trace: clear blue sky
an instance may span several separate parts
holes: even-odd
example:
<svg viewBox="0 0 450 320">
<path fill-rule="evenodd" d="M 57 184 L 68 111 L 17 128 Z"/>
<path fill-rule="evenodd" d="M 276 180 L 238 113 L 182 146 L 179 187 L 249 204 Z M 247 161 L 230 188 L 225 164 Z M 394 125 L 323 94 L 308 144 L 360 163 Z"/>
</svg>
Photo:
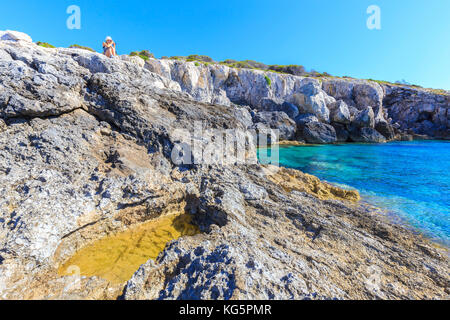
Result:
<svg viewBox="0 0 450 320">
<path fill-rule="evenodd" d="M 369 78 L 392 81 L 404 79 L 409 82 L 427 87 L 450 89 L 450 0 L 299 0 L 291 1 L 241 0 L 216 1 L 212 0 L 180 1 L 150 1 L 42 0 L 3 1 L 0 13 L 0 30 L 10 29 L 23 31 L 31 35 L 34 41 L 45 41 L 57 46 L 67 46 L 75 43 L 88 46 L 100 51 L 102 41 L 106 35 L 111 35 L 117 43 L 120 54 L 141 49 L 148 49 L 158 57 L 175 55 L 206 54 L 219 61 L 229 58 L 238 60 L 251 59 L 270 64 L 303 64 L 306 68 L 341 76 L 346 75 L 361 78 Z M 68 5 L 78 5 L 81 9 L 82 30 L 69 30 L 66 26 Z M 381 8 L 381 30 L 370 30 L 366 27 L 367 7 L 374 4 Z"/>
</svg>

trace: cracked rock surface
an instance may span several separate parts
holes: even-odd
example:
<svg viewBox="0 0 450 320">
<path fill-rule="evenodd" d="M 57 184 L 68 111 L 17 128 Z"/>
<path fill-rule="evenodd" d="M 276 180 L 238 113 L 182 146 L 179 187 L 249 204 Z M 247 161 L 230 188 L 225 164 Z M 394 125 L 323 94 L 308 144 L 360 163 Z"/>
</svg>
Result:
<svg viewBox="0 0 450 320">
<path fill-rule="evenodd" d="M 358 203 L 359 193 L 337 188 L 299 171 L 259 165 L 254 151 L 247 154 L 248 163 L 225 166 L 197 164 L 177 167 L 171 160 L 173 146 L 184 139 L 176 131 L 181 128 L 192 132 L 196 122 L 201 121 L 205 129 L 212 128 L 246 130 L 254 125 L 249 108 L 221 101 L 202 101 L 182 88 L 178 82 L 125 59 L 108 59 L 99 54 L 77 49 L 46 49 L 25 41 L 0 41 L 0 299 L 220 299 L 418 299 L 449 298 L 449 267 L 447 254 L 425 239 L 401 226 L 392 223 L 374 209 Z M 57 274 L 57 267 L 86 244 L 171 212 L 189 212 L 202 233 L 170 242 L 158 258 L 142 265 L 128 282 L 118 285 L 97 277 L 62 277 Z"/>
</svg>

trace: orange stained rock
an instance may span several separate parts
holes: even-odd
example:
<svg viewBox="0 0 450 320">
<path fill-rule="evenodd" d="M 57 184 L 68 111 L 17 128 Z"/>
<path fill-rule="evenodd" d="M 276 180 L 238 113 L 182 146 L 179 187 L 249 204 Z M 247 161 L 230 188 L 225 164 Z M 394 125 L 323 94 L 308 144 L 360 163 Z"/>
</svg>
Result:
<svg viewBox="0 0 450 320">
<path fill-rule="evenodd" d="M 297 170 L 284 168 L 277 168 L 273 173 L 268 175 L 268 179 L 282 187 L 285 191 L 290 192 L 294 190 L 311 194 L 317 198 L 323 200 L 327 200 L 331 199 L 338 200 L 345 200 L 353 202 L 356 202 L 360 200 L 359 192 L 355 190 L 346 190 L 321 181 L 319 178 L 302 172 Z"/>
</svg>

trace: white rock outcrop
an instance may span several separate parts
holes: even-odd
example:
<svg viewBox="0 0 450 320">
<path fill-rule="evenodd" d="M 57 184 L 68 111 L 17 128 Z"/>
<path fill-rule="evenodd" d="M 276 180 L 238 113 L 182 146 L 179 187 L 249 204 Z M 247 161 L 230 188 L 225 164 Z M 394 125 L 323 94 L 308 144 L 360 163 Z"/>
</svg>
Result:
<svg viewBox="0 0 450 320">
<path fill-rule="evenodd" d="M 22 32 L 16 31 L 7 30 L 5 31 L 0 31 L 0 41 L 21 41 L 32 42 L 32 38 L 28 35 Z"/>
</svg>

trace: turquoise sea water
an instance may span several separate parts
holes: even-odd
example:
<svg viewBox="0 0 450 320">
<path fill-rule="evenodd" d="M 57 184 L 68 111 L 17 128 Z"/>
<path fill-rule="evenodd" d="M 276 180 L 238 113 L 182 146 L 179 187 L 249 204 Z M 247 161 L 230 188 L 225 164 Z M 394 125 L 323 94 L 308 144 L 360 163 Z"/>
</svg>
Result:
<svg viewBox="0 0 450 320">
<path fill-rule="evenodd" d="M 429 237 L 449 247 L 450 243 L 450 142 L 442 141 L 416 141 L 412 142 L 395 142 L 383 144 L 354 144 L 303 146 L 280 146 L 280 165 L 287 167 L 298 169 L 332 183 L 357 189 L 362 196 L 362 200 L 385 210 L 391 215 Z"/>
</svg>

